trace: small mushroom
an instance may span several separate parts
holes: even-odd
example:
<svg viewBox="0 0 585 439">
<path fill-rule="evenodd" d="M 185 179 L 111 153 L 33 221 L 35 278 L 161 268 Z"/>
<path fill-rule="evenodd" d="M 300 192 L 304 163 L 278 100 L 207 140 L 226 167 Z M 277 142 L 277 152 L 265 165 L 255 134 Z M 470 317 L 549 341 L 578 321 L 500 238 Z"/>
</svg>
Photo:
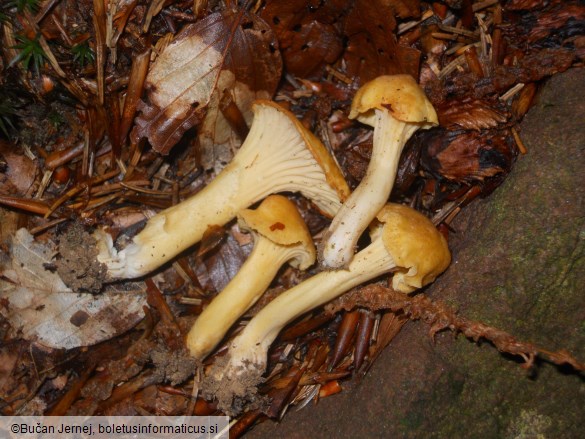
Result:
<svg viewBox="0 0 585 439">
<path fill-rule="evenodd" d="M 204 382 L 204 388 L 214 391 L 221 386 L 223 398 L 220 402 L 222 410 L 231 410 L 232 399 L 246 399 L 252 383 L 257 384 L 266 368 L 268 349 L 283 327 L 293 320 L 314 308 L 326 303 L 354 287 L 391 271 L 395 272 L 392 280 L 393 288 L 404 293 L 409 293 L 430 283 L 450 264 L 450 253 L 445 239 L 424 215 L 406 206 L 388 203 L 377 215 L 379 223 L 371 230 L 372 243 L 356 255 L 346 270 L 323 271 L 301 283 L 277 297 L 254 316 L 242 332 L 231 341 L 226 359 L 213 366 Z M 242 391 L 241 382 L 250 384 Z"/>
<path fill-rule="evenodd" d="M 212 301 L 195 322 L 188 335 L 186 344 L 192 356 L 199 360 L 203 360 L 223 338 L 233 323 L 255 303 L 268 287 L 281 266 L 287 262 L 293 267 L 305 270 L 316 261 L 316 252 L 311 236 L 305 223 L 294 204 L 282 195 L 271 195 L 265 199 L 256 210 L 247 209 L 238 214 L 238 222 L 241 229 L 248 230 L 254 237 L 254 247 L 248 258 L 226 287 Z"/>
<path fill-rule="evenodd" d="M 349 189 L 337 164 L 320 141 L 297 120 L 294 115 L 273 102 L 260 100 L 253 105 L 254 118 L 249 134 L 233 159 L 216 177 L 213 181 L 197 194 L 178 204 L 161 212 L 149 219 L 143 230 L 137 234 L 126 248 L 117 252 L 108 234 L 97 232 L 96 237 L 100 249 L 99 261 L 108 265 L 108 279 L 134 278 L 142 276 L 154 270 L 200 240 L 209 226 L 226 224 L 240 211 L 271 194 L 281 192 L 299 192 L 311 200 L 321 212 L 330 217 L 335 214 L 349 193 Z"/>
<path fill-rule="evenodd" d="M 380 76 L 363 85 L 358 91 L 353 101 L 349 117 L 374 127 L 373 150 L 366 174 L 358 186 L 345 202 L 334 218 L 320 246 L 320 263 L 324 268 L 335 269 L 346 267 L 352 259 L 358 239 L 389 198 L 395 179 L 400 156 L 404 145 L 416 130 L 429 128 L 437 124 L 437 116 L 435 111 L 422 90 L 411 76 L 407 75 Z"/>
</svg>

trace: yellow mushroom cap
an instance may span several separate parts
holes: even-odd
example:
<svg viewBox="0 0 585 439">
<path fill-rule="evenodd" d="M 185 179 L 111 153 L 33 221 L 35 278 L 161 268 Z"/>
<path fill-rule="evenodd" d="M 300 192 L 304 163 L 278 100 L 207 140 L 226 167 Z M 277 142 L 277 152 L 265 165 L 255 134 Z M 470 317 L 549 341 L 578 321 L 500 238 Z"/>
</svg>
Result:
<svg viewBox="0 0 585 439">
<path fill-rule="evenodd" d="M 412 76 L 405 74 L 380 76 L 364 84 L 357 92 L 353 100 L 349 117 L 371 125 L 368 121 L 375 109 L 386 110 L 396 119 L 405 122 L 416 123 L 430 126 L 438 124 L 437 115 L 432 105 L 420 87 Z"/>
<path fill-rule="evenodd" d="M 395 261 L 397 267 L 405 268 L 393 274 L 393 288 L 404 293 L 409 293 L 430 283 L 447 268 L 451 261 L 451 257 L 446 240 L 427 217 L 413 209 L 402 205 L 389 203 L 377 214 L 377 219 L 384 224 L 382 239 L 386 248 Z"/>
<path fill-rule="evenodd" d="M 255 210 L 246 209 L 238 213 L 238 223 L 242 229 L 253 231 L 269 239 L 276 244 L 284 246 L 295 246 L 300 245 L 304 250 L 301 257 L 291 260 L 290 264 L 301 269 L 306 269 L 316 261 L 316 250 L 310 233 L 304 221 L 293 202 L 281 195 L 269 195 Z"/>
</svg>

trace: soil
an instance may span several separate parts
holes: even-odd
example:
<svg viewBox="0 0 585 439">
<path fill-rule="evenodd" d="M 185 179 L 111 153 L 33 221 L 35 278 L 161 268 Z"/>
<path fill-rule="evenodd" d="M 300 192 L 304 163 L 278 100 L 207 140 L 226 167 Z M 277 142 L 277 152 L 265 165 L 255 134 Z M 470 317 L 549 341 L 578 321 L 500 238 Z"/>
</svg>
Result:
<svg viewBox="0 0 585 439">
<path fill-rule="evenodd" d="M 106 265 L 98 262 L 97 259 L 98 252 L 95 240 L 79 223 L 73 223 L 61 237 L 59 243 L 59 257 L 56 261 L 57 271 L 64 283 L 75 292 L 84 292 L 97 293 L 101 291 L 102 287 L 107 271 Z"/>
<path fill-rule="evenodd" d="M 225 413 L 230 416 L 234 413 L 241 413 L 244 406 L 248 409 L 253 410 L 267 407 L 267 400 L 257 393 L 257 387 L 262 380 L 261 376 L 261 370 L 255 371 L 251 369 L 245 370 L 241 370 L 241 373 L 236 374 L 234 380 L 229 376 L 223 376 L 223 371 L 229 364 L 230 358 L 229 354 L 219 358 L 214 363 L 211 370 L 204 378 L 200 384 L 201 394 L 210 400 L 217 399 L 217 407 Z M 216 378 L 215 373 L 222 378 Z"/>
<path fill-rule="evenodd" d="M 585 358 L 585 300 L 583 293 L 585 274 L 585 214 L 584 210 L 585 128 L 585 69 L 575 69 L 552 78 L 544 88 L 536 104 L 522 123 L 520 134 L 529 152 L 519 158 L 514 170 L 504 184 L 491 196 L 466 208 L 452 224 L 455 231 L 449 238 L 454 260 L 446 274 L 427 290 L 427 294 L 458 308 L 460 314 L 505 330 L 522 339 L 552 350 L 566 348 L 582 362 Z M 422 437 L 488 438 L 580 437 L 585 427 L 585 377 L 568 369 L 540 361 L 532 372 L 521 368 L 521 359 L 502 355 L 490 344 L 476 344 L 462 337 L 456 339 L 448 332 L 437 334 L 434 344 L 424 323 L 408 323 L 361 382 L 344 386 L 343 392 L 297 412 L 290 411 L 279 425 L 266 421 L 248 434 L 250 438 L 284 437 L 289 438 Z"/>
</svg>

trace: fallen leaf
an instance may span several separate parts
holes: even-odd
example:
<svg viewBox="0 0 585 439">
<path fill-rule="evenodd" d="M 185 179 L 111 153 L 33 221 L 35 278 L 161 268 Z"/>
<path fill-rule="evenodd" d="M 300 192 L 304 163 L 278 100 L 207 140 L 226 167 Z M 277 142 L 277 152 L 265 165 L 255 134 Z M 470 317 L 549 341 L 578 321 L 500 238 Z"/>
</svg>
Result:
<svg viewBox="0 0 585 439">
<path fill-rule="evenodd" d="M 37 165 L 33 160 L 22 154 L 18 154 L 16 146 L 0 139 L 0 162 L 2 165 L 0 168 L 0 194 L 12 196 L 23 196 L 28 195 L 34 183 L 37 172 Z"/>
<path fill-rule="evenodd" d="M 326 65 L 335 63 L 343 51 L 343 37 L 337 23 L 342 17 L 350 5 L 350 0 L 335 0 L 318 4 L 304 0 L 289 1 L 285 2 L 273 0 L 267 2 L 260 14 L 274 30 L 278 39 L 287 72 L 297 77 L 320 79 L 325 72 Z"/>
<path fill-rule="evenodd" d="M 344 53 L 343 58 L 346 64 L 346 70 L 345 74 L 351 78 L 355 78 L 356 84 L 362 84 L 380 75 L 406 73 L 406 68 L 402 66 L 398 51 L 399 47 L 397 43 L 394 31 L 396 27 L 395 10 L 391 2 L 383 0 L 368 1 L 364 0 L 356 0 L 354 6 L 346 18 L 343 32 L 347 38 L 347 47 Z"/>
<path fill-rule="evenodd" d="M 10 323 L 14 332 L 11 337 L 33 340 L 50 347 L 70 349 L 75 347 L 92 345 L 111 338 L 128 330 L 144 317 L 142 306 L 146 305 L 145 296 L 130 290 L 117 293 L 112 288 L 99 295 L 83 293 L 77 294 L 72 292 L 63 282 L 57 274 L 46 269 L 47 264 L 51 264 L 56 253 L 56 246 L 53 242 L 41 243 L 34 241 L 33 236 L 25 229 L 19 229 L 13 237 L 10 260 L 0 268 L 0 312 Z"/>
<path fill-rule="evenodd" d="M 211 251 L 205 254 L 201 264 L 197 267 L 199 279 L 201 283 L 218 292 L 223 290 L 230 281 L 237 273 L 243 264 L 251 249 L 252 245 L 240 246 L 232 234 L 227 234 L 224 240 Z"/>
<path fill-rule="evenodd" d="M 187 25 L 155 60 L 145 82 L 148 102 L 138 106 L 141 113 L 136 119 L 135 136 L 146 137 L 156 151 L 166 155 L 189 128 L 201 123 L 200 134 L 204 167 L 211 168 L 217 162 L 227 163 L 240 142 L 219 110 L 219 100 L 223 92 L 229 92 L 248 123 L 252 120 L 251 104 L 254 99 L 271 99 L 280 80 L 282 64 L 276 41 L 269 26 L 257 16 L 244 11 L 225 11 L 212 14 L 192 25 Z"/>
<path fill-rule="evenodd" d="M 441 132 L 435 129 L 418 136 L 415 141 L 422 143 L 422 163 L 423 167 L 436 175 L 440 175 L 450 180 L 467 182 L 482 181 L 488 177 L 508 172 L 514 159 L 516 152 L 513 138 L 508 130 L 456 131 Z"/>
</svg>

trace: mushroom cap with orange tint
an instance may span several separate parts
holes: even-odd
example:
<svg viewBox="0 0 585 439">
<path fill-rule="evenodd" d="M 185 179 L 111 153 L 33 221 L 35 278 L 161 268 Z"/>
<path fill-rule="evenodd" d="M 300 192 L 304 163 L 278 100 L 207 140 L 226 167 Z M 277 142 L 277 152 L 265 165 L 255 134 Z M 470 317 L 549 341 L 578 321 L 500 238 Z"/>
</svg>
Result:
<svg viewBox="0 0 585 439">
<path fill-rule="evenodd" d="M 385 223 L 382 238 L 385 246 L 395 262 L 396 266 L 401 268 L 393 275 L 393 288 L 404 293 L 409 293 L 430 283 L 447 268 L 451 261 L 451 257 L 446 240 L 426 216 L 409 207 L 397 204 L 389 203 L 378 213 L 377 218 L 380 222 Z"/>
<path fill-rule="evenodd" d="M 255 209 L 246 209 L 238 213 L 238 223 L 242 229 L 253 231 L 279 245 L 286 246 L 294 246 L 301 245 L 304 250 L 302 257 L 298 257 L 288 262 L 293 266 L 304 270 L 314 263 L 316 256 L 316 252 L 311 235 L 304 221 L 294 203 L 284 196 L 280 195 L 270 195 Z"/>
<path fill-rule="evenodd" d="M 374 125 L 367 120 L 373 116 L 373 109 L 386 110 L 396 119 L 401 121 L 431 126 L 438 124 L 437 114 L 423 91 L 412 76 L 405 74 L 380 76 L 364 84 L 358 91 L 353 99 L 349 118 L 358 120 L 369 125 Z"/>
</svg>

